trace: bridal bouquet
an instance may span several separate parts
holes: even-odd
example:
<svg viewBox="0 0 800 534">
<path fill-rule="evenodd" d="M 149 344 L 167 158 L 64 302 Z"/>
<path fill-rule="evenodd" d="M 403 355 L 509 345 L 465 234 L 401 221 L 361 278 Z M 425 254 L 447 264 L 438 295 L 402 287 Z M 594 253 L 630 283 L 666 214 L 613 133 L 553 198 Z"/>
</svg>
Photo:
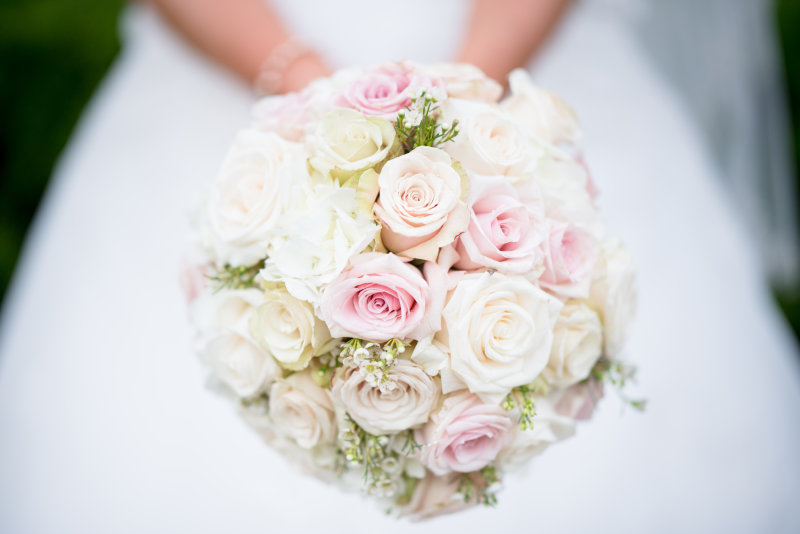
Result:
<svg viewBox="0 0 800 534">
<path fill-rule="evenodd" d="M 503 474 L 519 469 L 547 447 L 573 434 L 576 420 L 589 417 L 606 381 L 621 387 L 631 376 L 631 367 L 618 360 L 634 308 L 635 285 L 630 254 L 606 235 L 595 205 L 595 189 L 576 146 L 580 128 L 572 111 L 557 97 L 535 86 L 523 70 L 510 74 L 510 95 L 501 101 L 502 88 L 472 65 L 400 62 L 359 70 L 342 70 L 299 93 L 266 98 L 257 104 L 253 123 L 237 135 L 206 198 L 197 224 L 204 261 L 187 272 L 191 312 L 201 355 L 212 371 L 214 384 L 233 399 L 246 419 L 271 445 L 319 476 L 364 490 L 399 513 L 421 518 L 479 503 L 494 504 Z"/>
</svg>

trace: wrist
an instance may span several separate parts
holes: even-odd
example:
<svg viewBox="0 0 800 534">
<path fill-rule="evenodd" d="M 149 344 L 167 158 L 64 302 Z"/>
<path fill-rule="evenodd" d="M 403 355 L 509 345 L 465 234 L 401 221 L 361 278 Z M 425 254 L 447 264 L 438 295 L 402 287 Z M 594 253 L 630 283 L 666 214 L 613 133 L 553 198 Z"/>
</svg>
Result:
<svg viewBox="0 0 800 534">
<path fill-rule="evenodd" d="M 296 81 L 298 73 L 302 74 L 310 67 L 320 63 L 313 51 L 291 38 L 286 38 L 272 49 L 262 62 L 255 83 L 256 90 L 263 95 L 275 94 L 295 90 Z"/>
</svg>

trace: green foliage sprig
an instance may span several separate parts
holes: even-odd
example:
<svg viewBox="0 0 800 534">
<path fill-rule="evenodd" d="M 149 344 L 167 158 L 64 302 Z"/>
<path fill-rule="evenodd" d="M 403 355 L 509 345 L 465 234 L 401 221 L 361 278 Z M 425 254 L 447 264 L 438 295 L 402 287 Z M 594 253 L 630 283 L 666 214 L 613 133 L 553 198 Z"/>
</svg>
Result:
<svg viewBox="0 0 800 534">
<path fill-rule="evenodd" d="M 646 400 L 642 399 L 633 399 L 627 396 L 623 391 L 629 383 L 635 382 L 637 367 L 617 361 L 612 361 L 606 358 L 601 358 L 593 368 L 590 379 L 593 379 L 601 383 L 609 383 L 616 389 L 622 401 L 626 404 L 639 411 L 643 411 L 646 407 Z"/>
<path fill-rule="evenodd" d="M 342 452 L 347 465 L 356 466 L 363 466 L 364 470 L 363 481 L 368 488 L 378 488 L 382 483 L 391 481 L 391 477 L 385 471 L 384 462 L 389 458 L 397 459 L 389 448 L 390 440 L 388 436 L 379 436 L 368 433 L 352 420 L 349 415 L 345 415 L 345 425 L 340 432 L 340 438 L 343 443 Z"/>
<path fill-rule="evenodd" d="M 250 266 L 231 266 L 227 264 L 216 272 L 215 274 L 208 277 L 214 285 L 214 291 L 241 289 L 251 288 L 255 286 L 255 279 L 258 274 L 265 266 L 265 259 L 258 263 Z"/>
<path fill-rule="evenodd" d="M 405 111 L 399 112 L 395 122 L 395 128 L 397 136 L 405 151 L 409 152 L 415 148 L 421 146 L 435 147 L 452 140 L 457 136 L 459 132 L 457 119 L 450 125 L 439 124 L 439 114 L 438 98 L 426 90 L 422 90 L 419 95 L 411 98 L 411 105 L 407 106 Z"/>
<path fill-rule="evenodd" d="M 507 411 L 511 411 L 518 407 L 519 410 L 519 424 L 521 430 L 532 430 L 534 426 L 533 421 L 535 414 L 535 407 L 534 396 L 537 392 L 537 387 L 535 383 L 530 385 L 525 385 L 519 386 L 513 389 L 504 400 L 501 406 Z"/>
<path fill-rule="evenodd" d="M 487 466 L 479 471 L 462 475 L 457 488 L 457 492 L 461 495 L 465 503 L 469 503 L 474 501 L 485 506 L 494 507 L 499 503 L 496 494 L 496 489 L 500 482 L 500 478 L 496 469 L 492 466 Z"/>
</svg>

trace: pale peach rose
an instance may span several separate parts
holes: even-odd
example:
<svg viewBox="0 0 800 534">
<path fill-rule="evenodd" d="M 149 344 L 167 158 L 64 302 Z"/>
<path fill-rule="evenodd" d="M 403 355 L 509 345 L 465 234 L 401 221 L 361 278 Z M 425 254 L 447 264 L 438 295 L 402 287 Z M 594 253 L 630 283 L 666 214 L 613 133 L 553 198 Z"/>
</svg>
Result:
<svg viewBox="0 0 800 534">
<path fill-rule="evenodd" d="M 394 388 L 384 392 L 368 383 L 356 367 L 339 368 L 332 381 L 332 394 L 337 403 L 341 404 L 356 423 L 369 433 L 379 435 L 393 433 L 412 428 L 425 423 L 429 415 L 438 406 L 440 391 L 438 381 L 431 377 L 413 362 L 399 358 L 392 366 L 388 374 L 389 380 L 395 384 Z"/>
<path fill-rule="evenodd" d="M 451 244 L 456 236 L 467 228 L 469 221 L 468 209 L 463 199 L 466 195 L 461 176 L 453 167 L 451 158 L 443 150 L 424 146 L 389 161 L 383 167 L 378 178 L 379 196 L 373 210 L 382 224 L 381 238 L 388 249 L 402 256 L 432 261 L 436 260 L 440 248 Z"/>
<path fill-rule="evenodd" d="M 476 66 L 465 63 L 438 63 L 423 67 L 424 71 L 432 77 L 441 80 L 448 97 L 469 100 L 488 102 L 497 102 L 503 94 L 503 88 L 499 83 L 488 77 Z"/>
<path fill-rule="evenodd" d="M 555 410 L 558 414 L 578 420 L 586 420 L 590 419 L 594 412 L 596 406 L 599 401 L 604 395 L 604 388 L 603 383 L 592 378 L 587 381 L 575 384 L 567 388 L 560 396 L 555 406 Z"/>
<path fill-rule="evenodd" d="M 459 474 L 451 474 L 439 476 L 429 474 L 416 482 L 416 486 L 410 502 L 401 510 L 413 520 L 422 520 L 459 511 L 477 504 L 475 500 L 467 502 L 458 490 L 463 476 Z"/>
</svg>

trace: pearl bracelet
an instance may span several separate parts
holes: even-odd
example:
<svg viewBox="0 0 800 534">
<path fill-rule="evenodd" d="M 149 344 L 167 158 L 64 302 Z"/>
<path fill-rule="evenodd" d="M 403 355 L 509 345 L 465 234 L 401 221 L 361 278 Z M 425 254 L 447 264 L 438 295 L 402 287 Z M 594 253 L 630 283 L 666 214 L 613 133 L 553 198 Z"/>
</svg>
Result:
<svg viewBox="0 0 800 534">
<path fill-rule="evenodd" d="M 273 48 L 268 55 L 263 61 L 257 77 L 255 81 L 255 88 L 261 94 L 266 95 L 270 95 L 278 93 L 281 87 L 281 83 L 287 70 L 298 60 L 313 53 L 312 50 L 297 42 L 290 38 L 288 38 Z"/>
</svg>

